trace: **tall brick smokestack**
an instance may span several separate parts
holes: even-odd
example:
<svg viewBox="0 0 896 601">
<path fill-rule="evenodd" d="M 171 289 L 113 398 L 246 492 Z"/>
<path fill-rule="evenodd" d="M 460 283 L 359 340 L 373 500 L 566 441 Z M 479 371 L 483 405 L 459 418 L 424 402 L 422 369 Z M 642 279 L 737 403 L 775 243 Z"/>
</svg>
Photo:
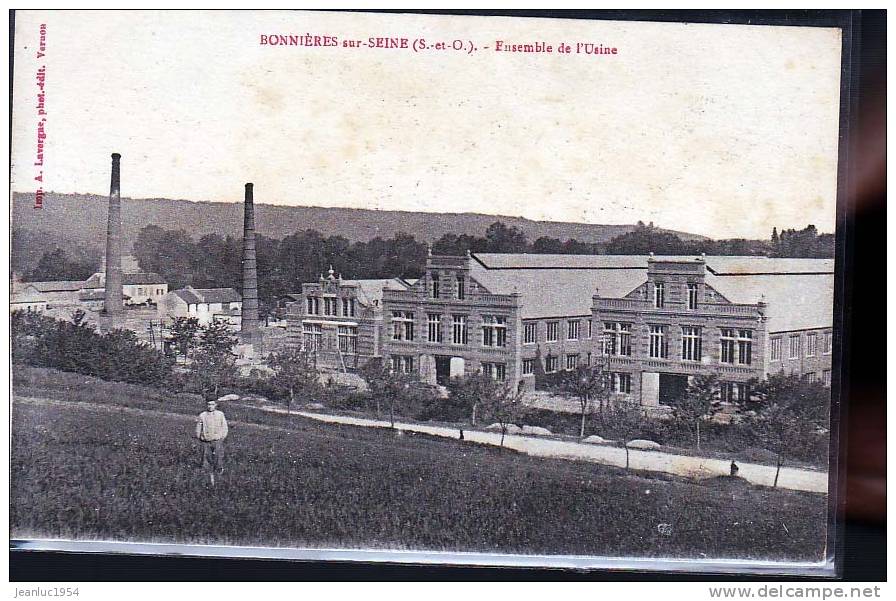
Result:
<svg viewBox="0 0 896 601">
<path fill-rule="evenodd" d="M 122 233 L 120 189 L 120 154 L 113 152 L 108 215 L 105 261 L 105 289 L 104 310 L 108 317 L 109 327 L 115 327 L 117 319 L 123 314 L 122 270 L 121 257 Z"/>
<path fill-rule="evenodd" d="M 247 342 L 260 342 L 257 271 L 256 258 L 255 230 L 253 194 L 253 183 L 245 183 L 242 271 L 242 318 L 241 329 L 243 338 Z"/>
</svg>

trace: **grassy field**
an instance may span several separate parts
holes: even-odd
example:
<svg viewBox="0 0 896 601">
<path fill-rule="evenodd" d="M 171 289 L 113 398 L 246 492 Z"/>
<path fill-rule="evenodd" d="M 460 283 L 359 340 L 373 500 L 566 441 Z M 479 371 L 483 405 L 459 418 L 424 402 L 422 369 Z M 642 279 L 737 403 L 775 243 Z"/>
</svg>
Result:
<svg viewBox="0 0 896 601">
<path fill-rule="evenodd" d="M 194 416 L 202 408 L 196 399 L 163 395 L 149 389 L 15 366 L 12 428 L 10 520 L 12 537 L 106 539 L 180 543 L 519 552 L 525 553 L 818 560 L 823 550 L 826 505 L 824 496 L 754 487 L 728 479 L 698 483 L 660 476 L 627 475 L 603 466 L 528 457 L 510 451 L 412 434 L 397 437 L 387 431 L 328 425 L 236 406 L 223 408 L 231 422 L 226 474 L 214 490 L 207 485 L 198 467 L 198 449 L 191 437 Z M 671 524 L 671 534 L 660 533 L 659 523 Z"/>
</svg>

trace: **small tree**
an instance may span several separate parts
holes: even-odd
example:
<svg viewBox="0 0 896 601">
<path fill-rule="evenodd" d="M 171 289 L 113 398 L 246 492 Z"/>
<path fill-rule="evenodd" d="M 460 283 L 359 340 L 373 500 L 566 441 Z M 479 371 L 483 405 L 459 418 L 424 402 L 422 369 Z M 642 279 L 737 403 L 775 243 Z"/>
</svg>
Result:
<svg viewBox="0 0 896 601">
<path fill-rule="evenodd" d="M 593 401 L 597 400 L 600 413 L 609 399 L 609 383 L 608 374 L 602 364 L 587 366 L 579 366 L 574 370 L 562 372 L 555 385 L 555 390 L 564 395 L 574 398 L 579 402 L 580 410 L 580 438 L 585 438 L 586 417 L 593 409 Z"/>
<path fill-rule="evenodd" d="M 521 401 L 523 396 L 523 385 L 521 381 L 518 386 L 514 387 L 509 384 L 500 384 L 496 382 L 488 389 L 483 389 L 484 395 L 480 401 L 486 413 L 500 425 L 501 429 L 500 447 L 503 448 L 504 441 L 509 425 L 516 422 L 523 413 L 523 405 Z"/>
<path fill-rule="evenodd" d="M 747 421 L 756 437 L 768 448 L 776 453 L 776 470 L 773 487 L 777 486 L 781 468 L 786 455 L 828 427 L 830 402 L 829 391 L 820 384 L 807 382 L 794 375 L 774 374 L 756 385 L 748 405 L 755 405 L 754 415 Z"/>
<path fill-rule="evenodd" d="M 618 399 L 600 416 L 601 422 L 610 434 L 619 441 L 626 453 L 626 462 L 625 469 L 629 470 L 630 460 L 628 443 L 640 436 L 644 429 L 646 414 L 644 409 L 639 403 L 628 400 Z"/>
<path fill-rule="evenodd" d="M 471 426 L 476 426 L 478 414 L 482 399 L 489 394 L 495 383 L 493 378 L 481 372 L 473 374 L 451 378 L 447 386 L 452 403 L 465 408 L 469 415 Z"/>
<path fill-rule="evenodd" d="M 204 352 L 219 356 L 228 355 L 232 355 L 234 348 L 238 341 L 236 337 L 228 325 L 222 322 L 213 322 L 205 326 L 200 328 L 198 333 L 199 341 L 199 349 Z"/>
<path fill-rule="evenodd" d="M 206 326 L 200 328 L 198 336 L 199 341 L 197 349 L 192 353 L 193 359 L 190 369 L 192 380 L 205 398 L 217 398 L 220 389 L 232 383 L 236 376 L 236 365 L 233 350 L 238 341 L 227 325 L 219 322 L 214 322 Z"/>
<path fill-rule="evenodd" d="M 695 428 L 696 438 L 696 447 L 699 452 L 701 445 L 701 423 L 705 418 L 710 417 L 719 409 L 719 384 L 716 375 L 701 375 L 693 377 L 687 388 L 686 392 L 678 401 L 673 408 L 673 415 L 679 421 Z"/>
<path fill-rule="evenodd" d="M 378 357 L 374 357 L 369 360 L 363 365 L 359 371 L 359 375 L 363 378 L 367 385 L 370 396 L 374 399 L 377 419 L 381 414 L 381 403 L 385 396 L 387 385 L 387 381 L 391 374 L 382 358 Z"/>
<path fill-rule="evenodd" d="M 196 345 L 198 336 L 200 329 L 199 320 L 194 317 L 178 317 L 173 320 L 169 329 L 171 341 L 176 356 L 182 356 L 185 360 L 189 357 L 190 352 Z"/>
<path fill-rule="evenodd" d="M 287 401 L 287 414 L 289 414 L 297 393 L 309 393 L 317 387 L 319 375 L 312 357 L 306 352 L 298 348 L 293 348 L 283 352 L 272 354 L 268 359 L 268 364 L 274 372 L 272 383 L 277 390 L 282 392 Z"/>
<path fill-rule="evenodd" d="M 369 390 L 375 401 L 378 416 L 380 412 L 381 403 L 385 402 L 388 406 L 390 427 L 394 429 L 396 412 L 400 409 L 402 400 L 406 397 L 415 385 L 420 384 L 409 374 L 395 373 L 388 364 L 380 358 L 372 358 L 361 368 L 361 375 L 367 383 Z"/>
</svg>

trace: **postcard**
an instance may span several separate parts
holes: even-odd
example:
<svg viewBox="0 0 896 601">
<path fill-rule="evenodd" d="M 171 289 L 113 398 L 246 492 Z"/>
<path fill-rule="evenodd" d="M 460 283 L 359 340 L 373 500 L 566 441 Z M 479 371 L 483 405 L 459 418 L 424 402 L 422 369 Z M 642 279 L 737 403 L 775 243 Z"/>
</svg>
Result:
<svg viewBox="0 0 896 601">
<path fill-rule="evenodd" d="M 429 563 L 832 575 L 836 564 L 836 433 L 841 325 L 836 274 L 845 28 L 814 24 L 746 24 L 566 17 L 302 11 L 17 11 L 15 15 L 12 127 L 10 305 L 12 360 L 10 525 L 14 548 Z"/>
</svg>

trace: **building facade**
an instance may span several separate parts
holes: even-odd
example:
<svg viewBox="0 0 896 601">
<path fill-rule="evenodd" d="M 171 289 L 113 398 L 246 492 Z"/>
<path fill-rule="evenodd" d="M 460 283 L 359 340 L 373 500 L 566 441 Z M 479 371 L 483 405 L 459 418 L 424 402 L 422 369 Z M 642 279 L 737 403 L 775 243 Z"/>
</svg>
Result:
<svg viewBox="0 0 896 601">
<path fill-rule="evenodd" d="M 533 254 L 474 254 L 463 257 L 428 257 L 425 276 L 407 290 L 386 290 L 383 299 L 382 353 L 398 371 L 418 373 L 423 381 L 445 383 L 450 377 L 479 372 L 532 389 L 537 371 L 550 373 L 602 361 L 608 363 L 615 393 L 637 399 L 644 405 L 671 404 L 695 374 L 716 374 L 722 383 L 722 398 L 733 399 L 748 393 L 747 382 L 781 370 L 830 383 L 832 337 L 833 261 L 816 259 L 773 259 L 762 257 L 688 257 L 537 255 Z"/>
<path fill-rule="evenodd" d="M 137 272 L 122 273 L 122 291 L 125 306 L 132 305 L 157 305 L 162 298 L 168 293 L 168 285 L 166 280 L 161 276 L 155 273 Z M 86 301 L 105 298 L 105 272 L 98 272 L 85 281 L 81 293 L 81 300 Z"/>
<path fill-rule="evenodd" d="M 43 313 L 47 311 L 47 297 L 34 286 L 28 284 L 14 285 L 10 298 L 10 312 L 21 311 Z"/>
<path fill-rule="evenodd" d="M 621 378 L 623 391 L 645 405 L 674 404 L 694 375 L 715 375 L 720 381 L 721 401 L 744 400 L 750 393 L 750 382 L 781 371 L 830 385 L 833 311 L 833 261 L 814 259 L 773 259 L 762 257 L 648 257 L 645 282 L 623 296 L 604 295 L 599 288 L 594 295 L 593 317 L 602 330 L 602 351 L 607 355 L 610 367 Z"/>
<path fill-rule="evenodd" d="M 495 293 L 484 286 L 472 272 L 473 258 L 469 255 L 464 257 L 428 256 L 425 275 L 407 290 L 385 290 L 383 300 L 383 312 L 387 323 L 382 336 L 383 354 L 395 370 L 405 373 L 419 373 L 422 379 L 430 383 L 445 384 L 452 377 L 467 375 L 482 370 L 500 380 L 517 380 L 522 372 L 520 295 L 516 292 Z"/>
<path fill-rule="evenodd" d="M 327 277 L 321 276 L 318 282 L 303 284 L 301 293 L 287 295 L 291 299 L 287 306 L 287 329 L 291 346 L 300 348 L 314 355 L 318 368 L 346 371 L 358 369 L 371 358 L 381 356 L 381 346 L 383 322 L 383 309 L 382 304 L 384 291 L 407 290 L 412 283 L 401 279 L 345 280 L 335 274 L 331 267 Z"/>
<path fill-rule="evenodd" d="M 242 299 L 239 293 L 232 288 L 198 289 L 188 286 L 186 288 L 173 291 L 164 295 L 158 302 L 158 318 L 166 326 L 177 317 L 195 317 L 201 326 L 206 326 L 214 322 L 222 322 L 227 324 L 235 331 L 239 331 L 242 305 Z"/>
<path fill-rule="evenodd" d="M 47 309 L 52 309 L 76 307 L 80 304 L 80 296 L 85 281 L 44 281 L 42 282 L 23 282 L 21 285 L 30 287 L 38 291 L 43 297 L 47 305 Z"/>
</svg>

